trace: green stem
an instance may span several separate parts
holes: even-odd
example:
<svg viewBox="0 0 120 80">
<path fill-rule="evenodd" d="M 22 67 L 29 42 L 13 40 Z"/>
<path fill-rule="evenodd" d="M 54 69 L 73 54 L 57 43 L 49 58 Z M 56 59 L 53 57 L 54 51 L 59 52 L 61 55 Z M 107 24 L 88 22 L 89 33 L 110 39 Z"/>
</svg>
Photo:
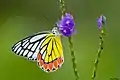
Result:
<svg viewBox="0 0 120 80">
<path fill-rule="evenodd" d="M 95 80 L 97 72 L 97 70 L 99 62 L 101 55 L 101 54 L 103 50 L 104 44 L 103 46 L 104 40 L 104 36 L 105 34 L 103 28 L 100 30 L 100 35 L 99 40 L 100 38 L 99 48 L 97 54 L 97 58 L 95 59 L 93 72 L 92 79 L 93 80 Z"/>
<path fill-rule="evenodd" d="M 62 12 L 62 15 L 64 15 L 66 10 L 65 5 L 65 1 L 63 0 L 59 0 L 61 12 Z"/>
<path fill-rule="evenodd" d="M 72 38 L 70 37 L 68 37 L 70 48 L 70 50 L 72 58 L 73 67 L 75 76 L 76 76 L 76 80 L 79 80 L 79 74 L 77 68 L 76 62 L 75 55 L 73 48 Z"/>
</svg>

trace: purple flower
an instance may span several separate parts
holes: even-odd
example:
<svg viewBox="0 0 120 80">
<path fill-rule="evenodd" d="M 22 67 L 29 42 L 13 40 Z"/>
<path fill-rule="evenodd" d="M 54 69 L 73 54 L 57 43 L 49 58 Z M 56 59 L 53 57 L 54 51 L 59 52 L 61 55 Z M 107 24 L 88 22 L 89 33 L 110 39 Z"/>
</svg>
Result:
<svg viewBox="0 0 120 80">
<path fill-rule="evenodd" d="M 63 16 L 62 16 L 61 20 L 57 23 L 57 25 L 61 33 L 65 36 L 69 37 L 73 34 L 74 34 L 76 30 L 75 29 L 75 23 L 73 19 L 73 16 L 71 14 L 67 13 Z"/>
<path fill-rule="evenodd" d="M 103 15 L 101 15 L 97 20 L 98 28 L 101 29 L 103 25 L 107 24 L 106 23 L 106 17 Z"/>
</svg>

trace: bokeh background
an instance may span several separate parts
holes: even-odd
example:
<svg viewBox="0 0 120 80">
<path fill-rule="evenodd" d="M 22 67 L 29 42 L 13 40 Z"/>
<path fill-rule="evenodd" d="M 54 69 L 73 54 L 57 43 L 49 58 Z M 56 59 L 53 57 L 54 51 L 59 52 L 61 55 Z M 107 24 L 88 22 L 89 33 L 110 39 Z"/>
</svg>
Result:
<svg viewBox="0 0 120 80">
<path fill-rule="evenodd" d="M 21 57 L 16 56 L 11 50 L 11 48 L 13 44 L 22 39 L 28 36 L 41 31 L 51 30 L 53 26 L 60 17 L 60 12 L 59 7 L 58 0 L 0 0 L 0 80 L 75 80 L 75 75 L 74 75 L 72 66 L 71 57 L 69 49 L 68 39 L 64 37 L 63 40 L 64 53 L 65 61 L 62 67 L 57 71 L 53 73 L 49 73 L 49 74 L 44 72 L 39 68 L 35 62 L 31 62 Z M 77 62 L 77 67 L 79 71 L 80 76 L 80 80 L 91 80 L 92 73 L 94 62 L 95 57 L 96 59 L 97 50 L 99 46 L 99 32 L 98 30 L 96 21 L 99 15 L 102 13 L 107 17 L 106 33 L 108 34 L 105 38 L 104 46 L 104 50 L 101 57 L 98 69 L 97 74 L 96 80 L 110 80 L 110 78 L 119 78 L 120 80 L 120 41 L 120 27 L 120 8 L 120 0 L 65 0 L 67 8 L 68 11 L 73 14 L 76 22 L 76 26 L 77 32 L 73 37 L 73 41 Z"/>
</svg>

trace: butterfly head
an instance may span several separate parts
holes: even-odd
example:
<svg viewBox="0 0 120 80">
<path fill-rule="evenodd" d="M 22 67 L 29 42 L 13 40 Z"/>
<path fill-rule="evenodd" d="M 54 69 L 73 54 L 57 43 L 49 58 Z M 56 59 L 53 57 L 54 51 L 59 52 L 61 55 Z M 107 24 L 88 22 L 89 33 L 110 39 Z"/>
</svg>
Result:
<svg viewBox="0 0 120 80">
<path fill-rule="evenodd" d="M 57 27 L 55 27 L 52 29 L 52 33 L 56 35 L 60 35 L 60 33 Z"/>
</svg>

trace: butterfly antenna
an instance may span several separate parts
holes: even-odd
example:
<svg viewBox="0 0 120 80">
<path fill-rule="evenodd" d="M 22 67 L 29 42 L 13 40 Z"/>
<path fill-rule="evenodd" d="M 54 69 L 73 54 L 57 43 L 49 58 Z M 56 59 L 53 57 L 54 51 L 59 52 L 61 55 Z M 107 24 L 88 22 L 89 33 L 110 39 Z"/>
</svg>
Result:
<svg viewBox="0 0 120 80">
<path fill-rule="evenodd" d="M 44 15 L 43 17 L 49 22 L 51 21 L 47 18 L 48 17 Z M 57 27 L 57 23 L 56 22 L 53 26 L 53 27 Z"/>
<path fill-rule="evenodd" d="M 48 21 L 51 21 L 44 15 L 43 17 Z"/>
</svg>

